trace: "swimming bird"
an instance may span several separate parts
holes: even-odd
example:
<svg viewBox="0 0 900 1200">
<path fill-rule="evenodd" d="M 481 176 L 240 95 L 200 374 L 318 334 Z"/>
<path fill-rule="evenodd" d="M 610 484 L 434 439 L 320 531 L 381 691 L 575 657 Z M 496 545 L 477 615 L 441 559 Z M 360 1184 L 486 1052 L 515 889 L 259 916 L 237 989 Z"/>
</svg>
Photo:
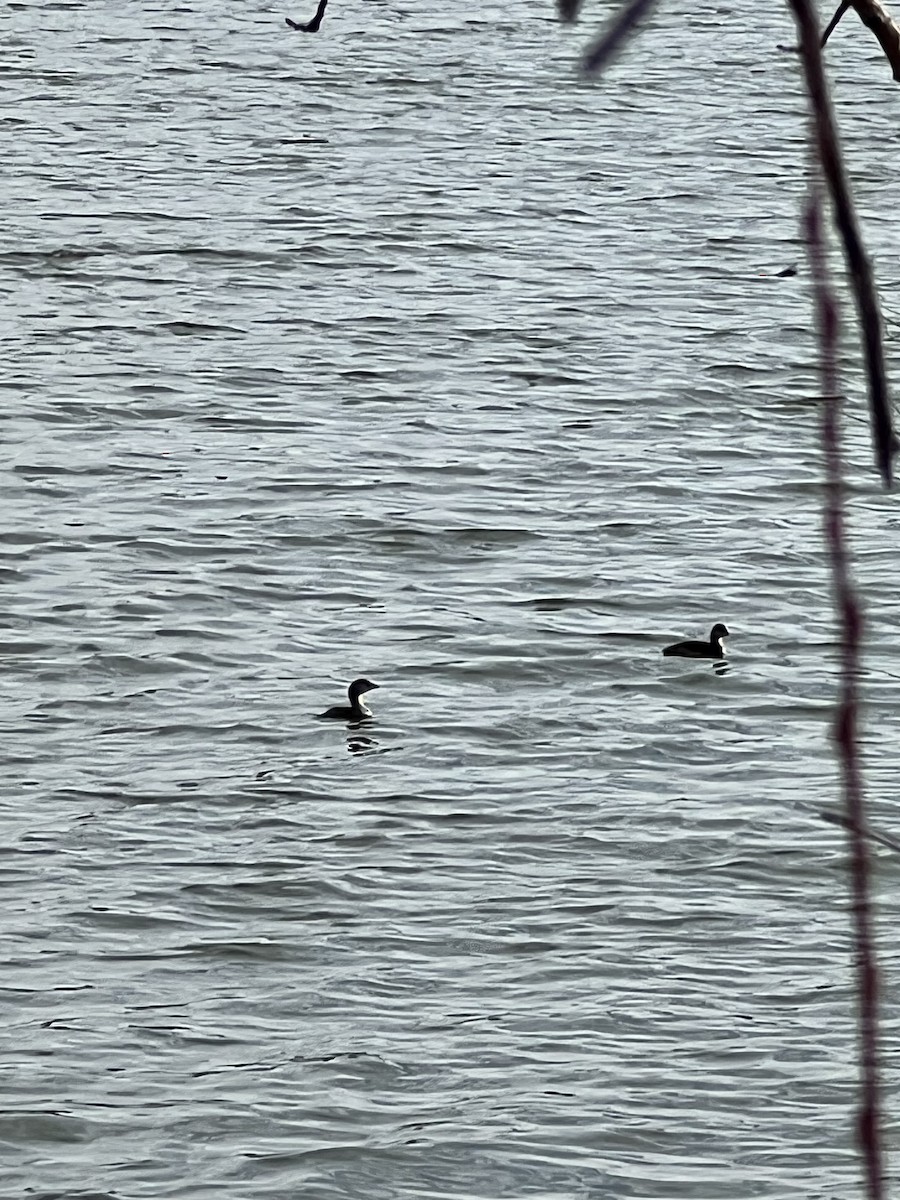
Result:
<svg viewBox="0 0 900 1200">
<path fill-rule="evenodd" d="M 682 642 L 671 645 L 662 650 L 662 654 L 666 656 L 680 656 L 696 658 L 708 658 L 720 660 L 725 657 L 725 651 L 721 640 L 729 635 L 729 631 L 723 623 L 718 623 L 713 626 L 708 641 L 692 640 Z"/>
<path fill-rule="evenodd" d="M 341 705 L 332 707 L 323 713 L 319 714 L 320 718 L 337 719 L 348 721 L 359 721 L 372 716 L 371 710 L 361 701 L 360 697 L 365 694 L 380 687 L 365 678 L 358 678 L 351 683 L 348 688 L 349 706 Z"/>
<path fill-rule="evenodd" d="M 324 15 L 328 0 L 319 0 L 316 13 L 312 20 L 306 24 L 298 23 L 293 21 L 289 18 L 285 18 L 286 23 L 291 29 L 311 33 L 318 32 Z"/>
</svg>

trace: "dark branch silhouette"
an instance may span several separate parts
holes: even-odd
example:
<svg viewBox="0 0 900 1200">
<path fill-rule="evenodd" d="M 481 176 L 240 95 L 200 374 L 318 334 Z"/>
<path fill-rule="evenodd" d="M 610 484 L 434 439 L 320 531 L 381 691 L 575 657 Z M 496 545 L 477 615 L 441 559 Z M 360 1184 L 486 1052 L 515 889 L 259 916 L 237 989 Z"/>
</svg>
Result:
<svg viewBox="0 0 900 1200">
<path fill-rule="evenodd" d="M 837 393 L 838 306 L 828 275 L 821 190 L 815 179 L 806 218 L 806 229 L 819 341 L 822 384 L 821 431 L 825 463 L 825 498 L 824 533 L 831 563 L 832 587 L 839 622 L 841 657 L 841 676 L 833 733 L 842 775 L 844 807 L 841 821 L 848 833 L 853 924 L 855 936 L 860 1063 L 860 1099 L 857 1117 L 857 1135 L 869 1200 L 884 1200 L 884 1170 L 881 1134 L 878 1033 L 879 985 L 870 894 L 870 855 L 867 840 L 869 833 L 863 791 L 858 729 L 862 612 L 852 577 L 846 530 L 840 420 L 843 397 Z M 818 37 L 810 43 L 801 28 L 801 44 L 804 54 L 810 44 L 821 61 Z M 796 7 L 808 5 L 809 0 L 790 0 Z"/>
<path fill-rule="evenodd" d="M 880 844 L 900 854 L 900 840 L 882 831 L 875 830 L 870 827 L 865 827 L 860 831 L 844 814 L 823 810 L 819 814 L 822 819 L 832 824 L 840 826 L 855 833 L 859 832 L 870 841 Z"/>
<path fill-rule="evenodd" d="M 849 180 L 840 150 L 833 111 L 824 73 L 817 19 L 807 0 L 789 0 L 800 34 L 800 58 L 812 107 L 814 135 L 817 153 L 831 200 L 835 223 L 842 243 L 861 328 L 869 398 L 870 421 L 877 464 L 886 487 L 891 484 L 893 456 L 898 447 L 893 428 L 884 357 L 882 324 L 871 264 L 863 244 L 856 217 Z"/>
<path fill-rule="evenodd" d="M 823 49 L 830 35 L 844 14 L 850 6 L 850 0 L 843 0 L 825 30 L 821 39 L 820 45 Z"/>
<path fill-rule="evenodd" d="M 586 73 L 597 73 L 613 59 L 643 19 L 648 16 L 656 5 L 657 0 L 628 0 L 609 23 L 606 30 L 594 43 L 585 54 L 582 65 Z M 560 10 L 569 15 L 568 19 L 573 20 L 581 1 L 574 3 L 564 0 L 559 0 Z"/>
<path fill-rule="evenodd" d="M 844 508 L 845 489 L 840 438 L 841 397 L 837 391 L 838 310 L 828 273 L 819 171 L 830 196 L 834 223 L 842 244 L 861 329 L 868 385 L 870 423 L 877 465 L 887 486 L 891 484 L 893 455 L 899 447 L 894 435 L 884 360 L 881 316 L 870 263 L 858 229 L 848 178 L 841 153 L 822 59 L 820 29 L 812 0 L 788 0 L 799 32 L 799 51 L 811 108 L 810 150 L 816 181 L 806 216 L 805 234 L 813 280 L 813 294 L 818 327 L 822 384 L 822 444 L 825 461 L 824 533 L 831 566 L 833 593 L 840 631 L 841 673 L 833 735 L 841 771 L 844 808 L 838 822 L 848 830 L 850 880 L 857 986 L 860 1074 L 860 1096 L 856 1129 L 868 1200 L 883 1200 L 885 1193 L 879 1082 L 879 984 L 870 895 L 869 831 L 863 791 L 859 737 L 859 692 L 862 639 L 862 611 L 852 578 Z M 618 16 L 585 57 L 585 70 L 596 71 L 606 64 L 654 4 L 656 0 L 628 0 Z M 847 0 L 874 31 L 893 65 L 895 61 L 884 40 L 885 23 L 897 37 L 900 57 L 900 31 L 877 0 Z M 582 0 L 556 0 L 561 17 L 571 22 L 578 16 Z M 828 33 L 841 17 L 840 9 Z"/>
<path fill-rule="evenodd" d="M 894 80 L 900 82 L 900 27 L 879 0 L 842 0 L 833 17 L 822 36 L 821 45 L 825 45 L 830 35 L 848 9 L 852 7 L 865 25 L 872 31 L 879 42 L 891 66 Z"/>
<path fill-rule="evenodd" d="M 318 32 L 324 15 L 328 0 L 319 0 L 318 7 L 314 17 L 309 22 L 305 24 L 294 22 L 289 18 L 285 18 L 286 23 L 291 29 L 311 33 Z"/>
<path fill-rule="evenodd" d="M 877 464 L 886 487 L 892 482 L 892 461 L 899 445 L 894 434 L 884 358 L 882 324 L 872 269 L 859 232 L 849 183 L 838 143 L 835 124 L 822 66 L 817 21 L 810 15 L 810 30 L 801 29 L 801 57 L 813 106 L 817 150 L 833 205 L 835 222 L 840 236 L 859 315 L 867 380 L 871 430 Z M 594 73 L 606 66 L 638 25 L 652 10 L 658 0 L 628 0 L 602 35 L 586 53 L 583 63 L 585 72 Z M 573 21 L 581 8 L 581 0 L 556 0 L 562 19 Z M 800 28 L 799 10 L 808 11 L 808 6 L 801 0 L 789 0 Z M 878 4 L 878 0 L 849 0 L 857 8 Z M 813 34 L 815 38 L 815 64 L 807 47 Z"/>
<path fill-rule="evenodd" d="M 900 81 L 900 30 L 877 0 L 843 0 L 814 50 L 810 39 L 818 29 L 801 30 L 801 46 L 777 48 L 799 52 L 813 109 L 814 134 L 823 171 L 832 202 L 835 222 L 842 242 L 849 273 L 849 280 L 859 314 L 868 387 L 870 421 L 877 465 L 886 486 L 891 485 L 893 456 L 900 446 L 895 435 L 884 359 L 882 319 L 871 264 L 862 242 L 849 183 L 840 148 L 820 51 L 843 14 L 851 6 L 870 24 L 861 10 L 877 9 L 882 26 L 877 34 L 894 68 L 894 77 Z M 790 0 L 799 27 L 798 4 Z"/>
</svg>

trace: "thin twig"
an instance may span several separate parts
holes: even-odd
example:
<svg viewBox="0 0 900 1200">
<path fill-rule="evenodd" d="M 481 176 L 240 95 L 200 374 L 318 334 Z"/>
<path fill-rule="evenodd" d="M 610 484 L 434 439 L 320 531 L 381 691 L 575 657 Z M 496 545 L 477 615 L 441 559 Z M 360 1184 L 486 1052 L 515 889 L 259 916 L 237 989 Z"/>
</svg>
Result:
<svg viewBox="0 0 900 1200">
<path fill-rule="evenodd" d="M 845 814 L 833 812 L 828 810 L 821 810 L 819 814 L 822 819 L 832 824 L 838 825 L 845 829 L 855 833 L 859 832 L 871 841 L 882 845 L 900 854 L 900 840 L 890 835 L 867 826 L 860 830 L 851 823 Z"/>
<path fill-rule="evenodd" d="M 598 72 L 614 58 L 637 26 L 652 11 L 658 0 L 629 0 L 622 7 L 599 38 L 587 51 L 582 62 L 583 71 L 589 74 Z"/>
<path fill-rule="evenodd" d="M 842 0 L 834 15 L 822 35 L 820 43 L 820 47 L 824 48 L 831 34 L 845 13 L 850 7 L 850 0 Z"/>
<path fill-rule="evenodd" d="M 838 703 L 833 733 L 841 769 L 844 804 L 844 825 L 848 832 L 853 924 L 855 937 L 861 1073 L 857 1133 L 869 1200 L 882 1200 L 884 1193 L 884 1173 L 881 1148 L 878 1043 L 878 974 L 873 936 L 869 878 L 870 854 L 862 782 L 858 730 L 858 697 L 861 651 L 862 615 L 851 574 L 845 522 L 843 468 L 840 435 L 841 398 L 837 390 L 838 305 L 829 281 L 823 224 L 821 187 L 815 178 L 805 219 L 820 347 L 823 398 L 821 434 L 825 463 L 825 538 L 831 562 L 832 584 L 840 627 L 841 669 Z"/>
</svg>

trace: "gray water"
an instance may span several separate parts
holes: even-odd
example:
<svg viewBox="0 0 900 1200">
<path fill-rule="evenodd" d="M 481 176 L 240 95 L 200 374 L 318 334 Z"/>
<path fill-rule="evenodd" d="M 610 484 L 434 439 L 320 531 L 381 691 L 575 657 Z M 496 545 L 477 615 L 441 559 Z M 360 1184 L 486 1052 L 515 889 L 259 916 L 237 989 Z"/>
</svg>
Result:
<svg viewBox="0 0 900 1200">
<path fill-rule="evenodd" d="M 390 1200 L 857 1197 L 851 1127 L 856 1071 L 843 838 L 817 814 L 838 800 L 827 734 L 836 675 L 833 624 L 819 533 L 820 475 L 810 310 L 797 219 L 805 188 L 804 111 L 786 9 L 665 7 L 605 81 L 581 82 L 574 65 L 603 9 L 560 29 L 549 5 L 333 0 L 317 38 L 286 32 L 282 9 L 202 0 L 185 7 L 89 2 L 7 6 L 1 234 L 4 431 L 2 549 L 2 1089 L 0 1192 L 4 1197 Z M 898 514 L 872 470 L 855 345 L 845 340 L 854 547 L 869 614 L 867 773 L 875 823 L 896 833 Z M 897 288 L 897 93 L 872 37 L 849 14 L 830 47 L 845 141 L 887 311 Z M 363 672 L 378 680 L 375 721 L 356 730 L 313 718 Z M 732 627 L 730 669 L 659 656 L 670 639 L 703 636 L 717 619 Z M 897 953 L 884 936 L 886 1106 L 897 1102 Z M 878 851 L 883 930 L 897 929 L 898 858 Z"/>
</svg>

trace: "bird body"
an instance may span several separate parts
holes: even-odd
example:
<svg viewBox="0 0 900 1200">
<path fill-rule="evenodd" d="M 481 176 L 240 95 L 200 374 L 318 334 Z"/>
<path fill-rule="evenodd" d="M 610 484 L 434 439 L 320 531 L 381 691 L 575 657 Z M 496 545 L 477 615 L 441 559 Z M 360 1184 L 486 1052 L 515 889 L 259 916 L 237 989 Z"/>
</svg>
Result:
<svg viewBox="0 0 900 1200">
<path fill-rule="evenodd" d="M 317 10 L 314 17 L 306 24 L 295 22 L 286 17 L 285 22 L 293 30 L 311 33 L 318 32 L 324 15 L 328 0 L 319 0 Z"/>
<path fill-rule="evenodd" d="M 348 688 L 349 705 L 334 706 L 319 715 L 321 719 L 339 719 L 352 722 L 359 721 L 372 716 L 371 710 L 363 703 L 360 697 L 373 690 L 377 689 L 379 685 L 375 684 L 364 678 L 360 678 L 353 681 Z"/>
<path fill-rule="evenodd" d="M 728 636 L 729 632 L 725 625 L 718 622 L 712 629 L 708 641 L 692 640 L 677 643 L 664 648 L 661 653 L 665 656 L 676 656 L 698 658 L 708 658 L 720 660 L 725 657 L 725 651 L 721 640 Z"/>
</svg>

